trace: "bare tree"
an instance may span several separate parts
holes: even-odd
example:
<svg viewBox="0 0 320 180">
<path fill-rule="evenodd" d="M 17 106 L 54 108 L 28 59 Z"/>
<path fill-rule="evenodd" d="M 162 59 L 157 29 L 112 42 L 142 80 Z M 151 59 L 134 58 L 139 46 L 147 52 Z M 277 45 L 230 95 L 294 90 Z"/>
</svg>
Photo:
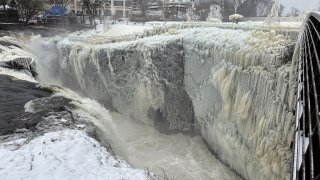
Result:
<svg viewBox="0 0 320 180">
<path fill-rule="evenodd" d="M 96 29 L 95 19 L 96 14 L 97 16 L 96 12 L 98 11 L 96 11 L 98 7 L 102 7 L 104 2 L 101 0 L 82 0 L 83 8 L 83 10 L 86 9 L 88 10 L 90 25 L 91 28 L 93 25 Z M 83 18 L 84 20 L 84 17 Z"/>
<path fill-rule="evenodd" d="M 200 18 L 200 20 L 206 20 L 206 18 L 207 18 L 210 11 L 211 4 L 212 5 L 218 5 L 220 4 L 220 0 L 195 0 L 194 3 L 195 1 L 195 6 L 197 14 L 199 14 Z"/>
<path fill-rule="evenodd" d="M 146 15 L 147 9 L 148 11 L 150 4 L 153 2 L 157 2 L 154 0 L 135 0 L 135 1 L 141 12 L 141 15 L 143 19 L 143 21 L 145 21 Z M 158 5 L 160 5 L 160 2 L 158 2 Z"/>
<path fill-rule="evenodd" d="M 210 11 L 209 7 L 214 4 L 218 5 L 222 8 L 222 12 L 224 17 L 225 18 L 232 14 L 237 13 L 238 13 L 244 16 L 266 16 L 270 13 L 271 7 L 272 5 L 271 0 L 195 0 L 197 10 L 198 14 L 205 14 L 205 18 L 209 11 Z"/>
<path fill-rule="evenodd" d="M 48 0 L 47 3 L 51 6 L 57 5 L 65 7 L 69 4 L 69 0 Z"/>
<path fill-rule="evenodd" d="M 25 23 L 28 24 L 29 20 L 40 11 L 43 10 L 43 1 L 41 0 L 18 0 L 19 5 L 20 4 L 25 15 Z"/>
<path fill-rule="evenodd" d="M 294 17 L 299 16 L 300 12 L 299 9 L 295 8 L 296 7 L 291 7 L 290 12 L 289 12 L 291 17 Z"/>
<path fill-rule="evenodd" d="M 17 7 L 17 3 L 16 0 L 11 0 L 9 6 L 12 8 L 16 8 Z"/>
<path fill-rule="evenodd" d="M 1 0 L 1 4 L 3 7 L 5 14 L 5 20 L 7 23 L 8 19 L 8 12 L 6 8 L 7 2 L 7 0 Z"/>
<path fill-rule="evenodd" d="M 285 8 L 284 5 L 280 4 L 279 15 L 280 18 L 283 14 Z"/>
<path fill-rule="evenodd" d="M 239 12 L 237 11 L 239 7 L 243 2 L 244 4 L 244 0 L 234 0 L 234 8 L 235 12 L 233 13 L 237 14 Z"/>
<path fill-rule="evenodd" d="M 98 7 L 103 5 L 103 1 L 101 0 L 82 0 L 82 5 L 83 3 L 84 8 L 88 10 L 89 15 L 96 15 L 96 11 L 97 7 Z"/>
</svg>

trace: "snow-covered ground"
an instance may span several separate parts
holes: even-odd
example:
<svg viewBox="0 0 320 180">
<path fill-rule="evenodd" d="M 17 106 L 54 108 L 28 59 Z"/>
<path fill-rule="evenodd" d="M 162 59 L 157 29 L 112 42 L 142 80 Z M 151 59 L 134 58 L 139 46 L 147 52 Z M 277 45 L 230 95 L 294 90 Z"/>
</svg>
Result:
<svg viewBox="0 0 320 180">
<path fill-rule="evenodd" d="M 67 129 L 60 131 L 47 133 L 42 136 L 35 138 L 30 141 L 26 138 L 0 143 L 0 179 L 5 180 L 15 180 L 19 179 L 34 180 L 51 180 L 63 179 L 68 180 L 86 180 L 91 179 L 100 180 L 130 180 L 142 180 L 149 179 L 143 170 L 137 170 L 130 167 L 126 162 L 115 159 L 101 144 L 94 139 L 90 137 L 84 132 L 80 130 L 75 130 Z"/>
<path fill-rule="evenodd" d="M 119 41 L 127 41 L 131 40 L 138 39 L 143 36 L 147 36 L 165 33 L 179 29 L 183 28 L 204 27 L 218 27 L 226 29 L 232 29 L 255 30 L 260 31 L 258 30 L 268 31 L 272 30 L 285 31 L 294 31 L 298 32 L 301 26 L 302 22 L 279 22 L 272 24 L 268 24 L 268 25 L 261 21 L 254 21 L 240 22 L 237 24 L 229 22 L 225 23 L 213 23 L 200 21 L 196 22 L 180 22 L 170 21 L 166 22 L 156 21 L 151 21 L 144 24 L 128 22 L 129 23 L 122 22 L 114 24 L 110 23 L 106 24 L 97 24 L 96 29 L 86 30 L 81 31 L 69 34 L 68 39 L 70 41 L 75 41 L 88 43 L 93 44 L 105 44 L 114 42 Z"/>
<path fill-rule="evenodd" d="M 110 24 L 98 24 L 95 29 L 76 32 L 69 35 L 69 39 L 75 41 L 73 40 L 80 41 L 84 40 L 88 41 L 92 43 L 103 43 L 109 40 L 112 40 L 120 38 L 125 38 L 133 36 L 137 34 L 141 34 L 145 32 L 146 30 L 150 30 L 154 28 L 152 26 L 148 26 L 141 24 L 136 24 L 130 23 L 128 24 L 124 23 L 112 24 L 108 23 Z"/>
</svg>

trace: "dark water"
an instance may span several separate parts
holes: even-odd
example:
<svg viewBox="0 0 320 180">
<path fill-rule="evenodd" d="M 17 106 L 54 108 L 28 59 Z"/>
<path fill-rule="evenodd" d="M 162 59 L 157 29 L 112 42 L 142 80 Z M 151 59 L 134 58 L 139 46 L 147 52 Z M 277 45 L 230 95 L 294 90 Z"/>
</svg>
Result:
<svg viewBox="0 0 320 180">
<path fill-rule="evenodd" d="M 48 96 L 52 93 L 49 90 L 38 88 L 35 83 L 19 80 L 13 79 L 12 77 L 4 75 L 0 75 L 0 135 L 10 133 L 14 130 L 18 128 L 28 128 L 35 125 L 37 122 L 36 118 L 31 118 L 32 114 L 24 112 L 24 106 L 28 101 L 39 98 L 43 97 Z"/>
</svg>

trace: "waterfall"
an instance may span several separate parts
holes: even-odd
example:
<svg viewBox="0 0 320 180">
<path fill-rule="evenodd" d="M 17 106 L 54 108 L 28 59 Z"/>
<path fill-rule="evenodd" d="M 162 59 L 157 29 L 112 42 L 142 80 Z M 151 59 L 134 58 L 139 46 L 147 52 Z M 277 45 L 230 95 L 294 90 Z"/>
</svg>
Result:
<svg viewBox="0 0 320 180">
<path fill-rule="evenodd" d="M 30 43 L 38 49 L 51 47 L 53 58 L 49 58 L 50 66 L 41 62 L 47 55 L 38 54 L 37 67 L 40 72 L 52 72 L 55 76 L 55 81 L 86 96 L 96 100 L 109 109 L 117 112 L 130 119 L 154 126 L 161 132 L 176 132 L 193 133 L 199 130 L 203 138 L 214 153 L 222 162 L 246 179 L 288 179 L 290 171 L 291 153 L 290 146 L 293 134 L 294 86 L 291 61 L 294 44 L 291 38 L 275 31 L 267 32 L 220 29 L 208 28 L 175 29 L 170 33 L 152 36 L 140 39 L 106 44 L 92 44 L 65 38 L 58 42 L 44 39 L 40 45 L 34 41 Z M 45 82 L 51 81 L 40 75 L 40 81 Z"/>
</svg>

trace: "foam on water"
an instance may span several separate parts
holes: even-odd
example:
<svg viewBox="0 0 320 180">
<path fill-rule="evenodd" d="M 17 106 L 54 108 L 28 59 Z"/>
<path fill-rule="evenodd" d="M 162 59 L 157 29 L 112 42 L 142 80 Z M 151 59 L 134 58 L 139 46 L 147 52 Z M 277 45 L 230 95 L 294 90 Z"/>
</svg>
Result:
<svg viewBox="0 0 320 180">
<path fill-rule="evenodd" d="M 168 135 L 159 133 L 154 127 L 147 124 L 142 121 L 134 121 L 122 116 L 117 113 L 111 113 L 96 101 L 87 98 L 83 98 L 70 90 L 63 89 L 56 95 L 62 95 L 72 99 L 74 104 L 95 118 L 90 119 L 101 132 L 102 138 L 109 142 L 115 153 L 122 157 L 132 165 L 137 168 L 148 169 L 161 177 L 164 171 L 169 178 L 189 180 L 196 179 L 208 180 L 211 179 L 242 179 L 212 155 L 202 140 L 200 136 L 191 137 L 186 135 L 180 134 Z"/>
</svg>

